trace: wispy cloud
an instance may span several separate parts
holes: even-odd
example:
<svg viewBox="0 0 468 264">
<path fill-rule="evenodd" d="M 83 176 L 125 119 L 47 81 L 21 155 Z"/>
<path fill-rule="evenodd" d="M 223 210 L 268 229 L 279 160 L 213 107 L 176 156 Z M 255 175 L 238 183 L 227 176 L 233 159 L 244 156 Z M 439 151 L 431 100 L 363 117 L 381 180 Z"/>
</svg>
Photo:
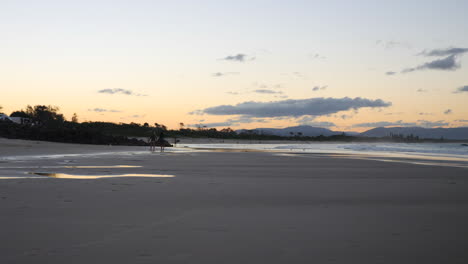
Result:
<svg viewBox="0 0 468 264">
<path fill-rule="evenodd" d="M 417 120 L 417 122 L 405 122 L 401 120 L 396 121 L 392 122 L 384 121 L 379 122 L 361 123 L 355 124 L 351 127 L 363 127 L 367 128 L 378 127 L 412 127 L 417 126 L 429 128 L 447 126 L 450 124 L 447 122 L 442 120 L 436 121 L 421 120 Z"/>
<path fill-rule="evenodd" d="M 359 97 L 355 98 L 346 98 L 318 98 L 302 99 L 296 100 L 292 99 L 279 101 L 265 102 L 256 102 L 252 101 L 236 104 L 238 105 L 224 105 L 216 106 L 192 112 L 191 114 L 227 115 L 239 115 L 251 117 L 273 117 L 288 116 L 297 117 L 307 115 L 311 115 L 320 116 L 353 109 L 366 108 L 388 107 L 392 105 L 390 102 L 386 102 L 380 99 L 374 100 Z"/>
<path fill-rule="evenodd" d="M 452 109 L 446 109 L 448 110 L 444 111 L 444 114 L 449 115 L 447 114 L 452 114 L 453 113 Z"/>
<path fill-rule="evenodd" d="M 461 66 L 459 62 L 457 60 L 457 56 L 455 55 L 451 55 L 447 57 L 442 59 L 439 59 L 425 63 L 416 67 L 411 68 L 407 68 L 403 70 L 402 69 L 402 73 L 407 73 L 416 71 L 421 70 L 438 70 L 453 71 L 459 69 Z"/>
<path fill-rule="evenodd" d="M 98 93 L 109 94 L 120 94 L 132 96 L 146 96 L 148 95 L 136 93 L 132 91 L 127 89 L 117 88 L 106 88 L 108 89 L 103 89 L 98 91 Z"/>
<path fill-rule="evenodd" d="M 128 119 L 133 118 L 131 119 L 136 118 L 142 118 L 146 116 L 147 115 L 143 115 L 136 114 L 132 115 L 119 118 L 121 119 Z"/>
<path fill-rule="evenodd" d="M 336 126 L 336 124 L 332 122 L 323 121 L 319 121 L 315 120 L 315 117 L 311 116 L 305 116 L 297 120 L 297 123 L 301 125 L 307 125 L 315 127 L 325 127 L 327 128 Z"/>
<path fill-rule="evenodd" d="M 284 92 L 278 91 L 267 89 L 258 89 L 253 91 L 254 93 L 265 94 L 281 94 Z"/>
<path fill-rule="evenodd" d="M 409 43 L 397 41 L 389 41 L 377 40 L 376 43 L 376 45 L 384 47 L 386 49 L 403 48 L 410 49 L 411 47 L 411 45 Z"/>
<path fill-rule="evenodd" d="M 323 90 L 327 89 L 329 87 L 326 85 L 322 86 L 314 86 L 312 89 L 312 91 L 316 91 Z"/>
<path fill-rule="evenodd" d="M 251 60 L 255 60 L 255 57 L 251 57 L 247 55 L 242 53 L 239 53 L 235 55 L 230 55 L 223 58 L 221 60 L 231 61 L 238 62 L 243 62 Z"/>
<path fill-rule="evenodd" d="M 416 126 L 417 124 L 413 122 L 404 122 L 401 120 L 397 120 L 399 121 L 392 122 L 386 121 L 376 122 L 362 123 L 358 123 L 351 126 L 354 127 L 380 127 L 397 126 L 408 127 L 412 126 Z"/>
<path fill-rule="evenodd" d="M 391 76 L 397 74 L 397 73 L 393 71 L 389 71 L 384 74 Z"/>
<path fill-rule="evenodd" d="M 114 113 L 121 112 L 123 111 L 110 109 L 99 108 L 95 108 L 93 109 L 88 109 L 88 111 L 95 112 L 110 112 Z"/>
<path fill-rule="evenodd" d="M 419 55 L 430 56 L 444 56 L 457 55 L 462 54 L 468 52 L 468 48 L 449 48 L 445 49 L 436 49 L 428 51 L 424 51 L 419 54 Z"/>
<path fill-rule="evenodd" d="M 240 124 L 255 123 L 266 123 L 269 121 L 268 120 L 261 118 L 239 117 L 241 118 L 232 119 L 228 119 L 224 121 L 218 122 L 204 123 L 204 120 L 200 120 L 200 123 L 194 124 L 190 124 L 187 126 L 192 127 L 205 127 L 209 128 L 216 127 L 236 127 L 242 125 Z"/>
<path fill-rule="evenodd" d="M 415 91 L 422 93 L 428 92 L 428 90 L 423 89 L 419 89 Z"/>
<path fill-rule="evenodd" d="M 464 53 L 468 52 L 468 48 L 448 48 L 446 49 L 436 49 L 422 52 L 418 55 L 429 57 L 435 56 L 442 57 L 445 57 L 443 58 L 424 63 L 418 66 L 404 69 L 403 68 L 402 73 L 408 73 L 421 70 L 435 70 L 454 71 L 462 67 L 459 61 L 459 57 L 463 55 Z"/>
<path fill-rule="evenodd" d="M 309 57 L 312 59 L 326 59 L 326 57 L 318 53 L 311 53 L 313 54 L 309 54 Z"/>
<path fill-rule="evenodd" d="M 435 121 L 422 120 L 418 120 L 419 125 L 423 127 L 430 128 L 437 127 L 448 126 L 450 123 L 443 120 Z"/>
<path fill-rule="evenodd" d="M 459 93 L 468 92 L 468 85 L 464 86 L 463 86 L 456 89 L 457 90 L 453 92 L 455 93 Z"/>
<path fill-rule="evenodd" d="M 212 76 L 215 77 L 223 77 L 231 75 L 238 75 L 241 73 L 237 72 L 215 72 L 217 73 L 213 73 Z"/>
</svg>

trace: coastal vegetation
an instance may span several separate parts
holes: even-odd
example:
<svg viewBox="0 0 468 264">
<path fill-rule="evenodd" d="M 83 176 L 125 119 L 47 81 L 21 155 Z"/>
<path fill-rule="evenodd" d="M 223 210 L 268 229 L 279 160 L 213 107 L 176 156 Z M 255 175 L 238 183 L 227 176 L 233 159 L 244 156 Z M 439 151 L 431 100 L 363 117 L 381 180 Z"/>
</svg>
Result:
<svg viewBox="0 0 468 264">
<path fill-rule="evenodd" d="M 370 141 L 411 142 L 444 141 L 443 138 L 436 140 L 423 139 L 417 136 L 393 134 L 383 138 L 350 136 L 344 133 L 336 135 L 326 136 L 322 135 L 316 136 L 305 136 L 300 132 L 290 132 L 288 136 L 281 136 L 262 133 L 257 130 L 247 130 L 235 131 L 228 127 L 219 130 L 215 128 L 208 128 L 200 126 L 195 128 L 186 128 L 183 122 L 179 124 L 179 129 L 168 129 L 165 125 L 158 123 L 151 124 L 147 123 L 142 124 L 136 123 L 88 122 L 79 122 L 79 117 L 75 112 L 69 122 L 59 111 L 59 107 L 40 105 L 32 106 L 28 105 L 25 109 L 12 112 L 9 117 L 22 117 L 26 122 L 18 123 L 10 121 L 0 121 L 0 137 L 9 138 L 74 143 L 91 144 L 131 145 L 142 146 L 147 145 L 146 139 L 153 133 L 163 132 L 169 138 L 173 138 L 176 143 L 178 138 L 205 138 L 251 140 L 251 141 L 272 140 L 317 141 L 339 141 L 343 142 Z"/>
</svg>

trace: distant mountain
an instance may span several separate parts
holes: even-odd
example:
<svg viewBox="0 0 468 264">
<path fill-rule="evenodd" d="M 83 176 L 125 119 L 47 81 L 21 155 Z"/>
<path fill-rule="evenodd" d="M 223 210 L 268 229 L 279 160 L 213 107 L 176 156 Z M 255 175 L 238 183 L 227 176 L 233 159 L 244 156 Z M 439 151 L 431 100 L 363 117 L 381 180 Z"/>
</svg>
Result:
<svg viewBox="0 0 468 264">
<path fill-rule="evenodd" d="M 338 135 L 344 133 L 340 132 L 334 131 L 324 128 L 308 126 L 304 125 L 305 126 L 298 126 L 282 128 L 278 129 L 279 128 L 257 128 L 248 131 L 253 131 L 257 134 L 271 135 L 282 136 L 294 136 L 299 135 L 296 133 L 302 133 L 302 136 L 321 136 L 319 135 L 327 136 Z M 345 132 L 347 136 L 348 135 L 356 135 L 359 133 L 351 132 Z M 247 131 L 246 129 L 236 130 L 237 133 L 241 133 Z"/>
<path fill-rule="evenodd" d="M 468 127 L 446 128 L 433 128 L 411 127 L 390 127 L 386 128 L 382 127 L 371 129 L 360 134 L 360 136 L 371 137 L 382 137 L 389 136 L 392 134 L 401 134 L 405 136 L 410 135 L 419 136 L 420 138 L 435 139 L 439 139 L 442 137 L 445 139 L 457 139 L 459 140 L 464 139 L 468 139 Z"/>
</svg>

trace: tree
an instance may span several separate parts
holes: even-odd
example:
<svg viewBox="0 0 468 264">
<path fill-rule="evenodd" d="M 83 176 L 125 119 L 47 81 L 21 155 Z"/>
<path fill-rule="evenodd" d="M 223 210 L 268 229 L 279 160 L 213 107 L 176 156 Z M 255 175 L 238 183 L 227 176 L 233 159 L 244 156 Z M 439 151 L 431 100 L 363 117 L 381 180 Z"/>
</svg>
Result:
<svg viewBox="0 0 468 264">
<path fill-rule="evenodd" d="M 71 122 L 76 123 L 78 123 L 78 117 L 76 113 L 74 113 L 72 117 Z"/>
<path fill-rule="evenodd" d="M 65 120 L 63 114 L 58 113 L 59 109 L 59 107 L 53 106 L 37 105 L 33 107 L 29 105 L 28 105 L 25 111 L 24 112 L 35 121 L 47 127 L 52 127 L 61 126 Z"/>
<path fill-rule="evenodd" d="M 184 127 L 186 125 L 182 122 L 179 123 L 180 129 L 181 131 Z"/>
<path fill-rule="evenodd" d="M 22 110 L 20 111 L 15 111 L 10 114 L 10 117 L 16 117 L 29 118 L 33 118 L 27 114 L 27 113 Z"/>
<path fill-rule="evenodd" d="M 146 121 L 143 125 L 145 127 L 149 127 L 149 125 Z"/>
</svg>

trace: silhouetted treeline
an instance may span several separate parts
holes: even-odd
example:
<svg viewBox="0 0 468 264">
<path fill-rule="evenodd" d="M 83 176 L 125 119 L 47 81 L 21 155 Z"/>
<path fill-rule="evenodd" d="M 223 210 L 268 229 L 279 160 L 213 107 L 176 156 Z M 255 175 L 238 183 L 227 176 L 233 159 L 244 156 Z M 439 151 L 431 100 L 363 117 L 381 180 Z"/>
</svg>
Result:
<svg viewBox="0 0 468 264">
<path fill-rule="evenodd" d="M 147 144 L 144 141 L 133 138 L 129 138 L 124 136 L 119 136 L 107 135 L 99 131 L 91 129 L 75 128 L 66 127 L 66 122 L 64 122 L 64 126 L 58 127 L 53 127 L 22 125 L 9 122 L 0 122 L 0 136 L 5 138 L 20 139 L 36 140 L 71 143 L 113 145 L 128 145 L 143 146 Z"/>
<path fill-rule="evenodd" d="M 58 112 L 60 108 L 52 106 L 36 105 L 38 106 L 27 106 L 25 110 L 15 111 L 9 116 L 25 118 L 30 120 L 22 125 L 11 122 L 0 122 L 0 136 L 10 138 L 76 143 L 95 144 L 130 145 L 147 145 L 147 141 L 134 139 L 138 137 L 143 138 L 149 137 L 153 133 L 158 134 L 163 131 L 167 138 L 178 138 L 182 137 L 201 138 L 233 139 L 254 140 L 258 141 L 265 140 L 282 140 L 315 141 L 370 142 L 425 142 L 444 141 L 443 138 L 436 140 L 432 139 L 422 139 L 417 136 L 411 135 L 398 135 L 392 134 L 387 137 L 379 138 L 349 136 L 344 133 L 338 135 L 328 136 L 305 136 L 299 131 L 295 133 L 290 131 L 290 136 L 281 136 L 264 134 L 254 130 L 243 130 L 240 134 L 229 128 L 218 130 L 214 128 L 199 127 L 194 129 L 190 128 L 184 128 L 184 124 L 180 122 L 180 129 L 176 130 L 168 130 L 166 126 L 155 122 L 153 126 L 146 122 L 143 125 L 133 122 L 129 124 L 123 123 L 99 122 L 78 122 L 78 116 L 74 114 L 71 122 L 65 120 L 64 116 Z"/>
<path fill-rule="evenodd" d="M 16 111 L 11 114 L 12 117 L 20 117 L 29 119 L 29 123 L 19 124 L 9 121 L 0 122 L 0 136 L 8 138 L 20 139 L 37 140 L 72 143 L 91 144 L 134 145 L 142 146 L 147 144 L 144 141 L 133 138 L 129 138 L 125 136 L 114 135 L 105 133 L 95 126 L 87 126 L 86 123 L 70 122 L 66 121 L 62 114 L 59 113 L 59 107 L 38 105 L 33 107 L 29 106 L 24 110 Z"/>
</svg>

